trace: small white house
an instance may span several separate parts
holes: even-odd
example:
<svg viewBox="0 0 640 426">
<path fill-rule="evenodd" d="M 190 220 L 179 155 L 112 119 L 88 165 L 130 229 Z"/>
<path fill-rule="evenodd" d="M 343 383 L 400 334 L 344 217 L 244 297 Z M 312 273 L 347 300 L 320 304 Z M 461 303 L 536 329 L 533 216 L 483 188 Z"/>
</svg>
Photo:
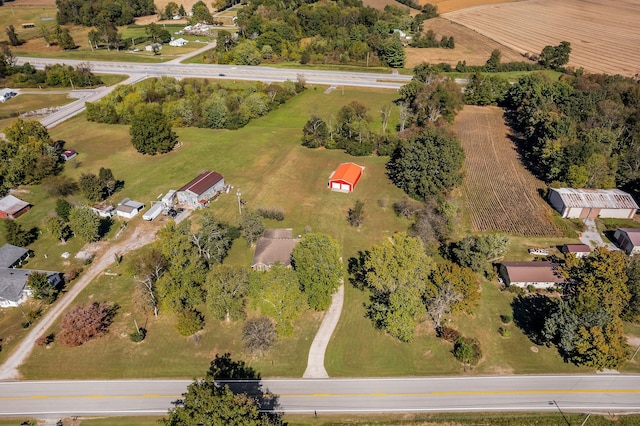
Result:
<svg viewBox="0 0 640 426">
<path fill-rule="evenodd" d="M 123 218 L 130 219 L 136 216 L 143 207 L 144 209 L 144 204 L 136 201 L 130 200 L 129 198 L 125 198 L 115 209 L 116 215 Z"/>
<path fill-rule="evenodd" d="M 4 88 L 6 89 L 0 89 L 0 103 L 4 103 L 13 97 L 17 95 L 17 94 L 16 90 Z"/>
<path fill-rule="evenodd" d="M 177 39 L 171 40 L 169 43 L 170 46 L 176 47 L 180 47 L 185 46 L 188 42 L 188 40 L 186 40 L 183 38 L 179 38 Z"/>
<path fill-rule="evenodd" d="M 163 208 L 163 204 L 161 203 L 155 203 L 149 210 L 143 214 L 143 219 L 147 221 L 151 221 L 158 217 L 162 212 Z"/>
</svg>

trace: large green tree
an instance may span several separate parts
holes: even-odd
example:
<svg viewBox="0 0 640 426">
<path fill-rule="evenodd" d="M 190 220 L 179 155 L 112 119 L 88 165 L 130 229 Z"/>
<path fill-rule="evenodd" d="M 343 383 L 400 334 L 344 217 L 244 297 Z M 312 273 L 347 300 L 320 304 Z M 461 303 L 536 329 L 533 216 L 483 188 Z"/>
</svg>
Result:
<svg viewBox="0 0 640 426">
<path fill-rule="evenodd" d="M 430 196 L 445 194 L 461 183 L 463 178 L 462 167 L 464 159 L 464 153 L 457 139 L 437 129 L 427 128 L 419 135 L 408 140 L 396 149 L 387 165 L 387 172 L 393 183 L 412 197 L 424 199 Z"/>
<path fill-rule="evenodd" d="M 325 310 L 331 305 L 331 296 L 338 288 L 343 278 L 343 270 L 339 244 L 328 235 L 319 233 L 304 234 L 302 239 L 295 247 L 292 253 L 293 266 L 297 274 L 301 287 L 307 298 L 310 308 L 317 310 Z"/>
<path fill-rule="evenodd" d="M 365 284 L 371 291 L 371 301 L 368 307 L 369 315 L 378 327 L 386 330 L 392 335 L 403 341 L 411 341 L 413 338 L 416 321 L 424 312 L 423 297 L 427 294 L 434 293 L 436 289 L 429 278 L 433 263 L 432 259 L 426 255 L 421 239 L 401 234 L 395 234 L 382 244 L 373 246 L 364 260 L 362 277 Z"/>
<path fill-rule="evenodd" d="M 390 67 L 395 68 L 402 68 L 404 65 L 406 57 L 402 44 L 399 37 L 390 37 L 384 44 L 382 51 L 382 58 Z"/>
<path fill-rule="evenodd" d="M 257 272 L 252 275 L 251 286 L 251 293 L 255 302 L 262 313 L 272 318 L 276 324 L 276 329 L 281 336 L 288 336 L 292 334 L 293 330 L 293 322 L 307 306 L 306 298 L 300 289 L 300 284 L 296 272 L 279 264 L 275 264 L 268 272 Z"/>
<path fill-rule="evenodd" d="M 218 265 L 214 265 L 211 269 L 206 278 L 205 287 L 207 295 L 206 298 L 207 307 L 217 319 L 228 321 L 242 319 L 246 317 L 245 307 L 249 291 L 249 271 L 245 268 L 240 266 Z"/>
<path fill-rule="evenodd" d="M 87 242 L 97 241 L 100 237 L 100 219 L 97 213 L 95 213 L 89 206 L 82 205 L 72 208 L 69 214 L 69 220 L 71 229 L 76 236 Z"/>
<path fill-rule="evenodd" d="M 163 114 L 161 105 L 155 103 L 141 104 L 136 107 L 131 122 L 130 132 L 132 144 L 139 153 L 154 155 L 158 153 L 166 153 L 171 151 L 177 142 L 177 135 L 173 132 L 170 120 Z"/>
<path fill-rule="evenodd" d="M 47 303 L 52 303 L 56 299 L 59 289 L 49 283 L 48 278 L 46 273 L 34 272 L 30 274 L 27 280 L 27 286 L 33 293 L 33 297 L 36 299 L 45 301 Z"/>
</svg>

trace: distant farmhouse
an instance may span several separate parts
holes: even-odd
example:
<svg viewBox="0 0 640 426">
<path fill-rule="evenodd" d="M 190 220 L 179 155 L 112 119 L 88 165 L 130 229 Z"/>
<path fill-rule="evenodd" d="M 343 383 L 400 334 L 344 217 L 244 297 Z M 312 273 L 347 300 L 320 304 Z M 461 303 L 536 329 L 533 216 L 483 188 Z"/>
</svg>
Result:
<svg viewBox="0 0 640 426">
<path fill-rule="evenodd" d="M 534 261 L 532 262 L 502 262 L 500 266 L 499 272 L 506 285 L 513 285 L 525 288 L 531 285 L 537 288 L 548 288 L 565 282 L 565 278 L 557 271 L 558 264 L 546 261 Z"/>
<path fill-rule="evenodd" d="M 341 164 L 331 175 L 329 178 L 328 186 L 332 191 L 345 192 L 349 193 L 354 190 L 361 177 L 365 168 L 354 163 L 350 162 Z"/>
<path fill-rule="evenodd" d="M 632 256 L 640 253 L 640 229 L 632 228 L 618 228 L 614 234 L 614 238 L 618 244 L 619 247 L 629 255 Z"/>
<path fill-rule="evenodd" d="M 564 244 L 561 250 L 565 255 L 569 254 L 573 254 L 578 258 L 582 258 L 588 256 L 592 251 L 591 246 L 584 244 Z"/>
<path fill-rule="evenodd" d="M 550 188 L 548 198 L 550 204 L 565 218 L 624 218 L 629 219 L 633 218 L 639 207 L 631 195 L 618 189 L 584 189 L 562 188 Z"/>
<path fill-rule="evenodd" d="M 8 195 L 0 199 L 0 218 L 7 218 L 14 219 L 18 217 L 27 212 L 31 208 L 30 204 L 17 198 L 12 195 Z"/>
<path fill-rule="evenodd" d="M 200 208 L 206 206 L 210 200 L 223 191 L 225 187 L 224 179 L 222 175 L 214 171 L 206 171 L 176 191 L 178 204 L 195 208 Z"/>
<path fill-rule="evenodd" d="M 30 275 L 35 272 L 46 273 L 50 286 L 57 286 L 63 281 L 60 272 L 42 271 L 23 269 L 15 269 L 19 266 L 29 257 L 29 250 L 9 244 L 5 244 L 0 249 L 0 308 L 11 307 L 15 307 L 26 300 L 32 293 L 26 284 Z"/>
<path fill-rule="evenodd" d="M 294 238 L 292 229 L 270 229 L 265 231 L 263 235 L 258 241 L 256 245 L 251 267 L 256 271 L 269 271 L 274 264 L 279 263 L 286 267 L 291 267 L 291 255 L 294 248 L 301 238 Z"/>
</svg>

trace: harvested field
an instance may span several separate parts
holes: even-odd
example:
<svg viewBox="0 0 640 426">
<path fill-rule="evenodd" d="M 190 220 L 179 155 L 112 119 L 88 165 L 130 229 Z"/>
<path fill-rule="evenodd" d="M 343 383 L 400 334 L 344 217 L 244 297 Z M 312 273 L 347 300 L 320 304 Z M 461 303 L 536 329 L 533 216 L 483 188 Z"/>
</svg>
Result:
<svg viewBox="0 0 640 426">
<path fill-rule="evenodd" d="M 522 164 L 514 144 L 510 137 L 511 131 L 505 123 L 502 109 L 494 107 L 465 106 L 456 118 L 455 127 L 465 152 L 465 177 L 462 189 L 463 204 L 474 231 L 496 231 L 527 236 L 553 236 L 562 234 L 550 220 L 551 208 L 539 195 L 538 190 L 545 187 L 544 183 L 536 179 Z"/>
<path fill-rule="evenodd" d="M 439 13 L 445 13 L 461 9 L 488 4 L 503 3 L 510 0 L 419 0 L 418 2 L 422 5 L 429 3 L 437 6 Z"/>
<path fill-rule="evenodd" d="M 398 6 L 399 7 L 406 8 L 410 10 L 410 14 L 413 16 L 417 15 L 419 12 L 418 10 L 411 8 L 405 5 L 394 0 L 363 0 L 363 5 L 378 9 L 383 10 L 385 6 L 390 5 Z"/>
<path fill-rule="evenodd" d="M 609 0 L 565 0 L 561 2 L 554 0 L 530 0 L 528 1 L 483 6 L 447 13 L 444 17 L 459 23 L 521 53 L 528 52 L 537 54 L 547 45 L 556 45 L 565 40 L 571 43 L 572 50 L 569 65 L 577 68 L 582 67 L 589 72 L 596 73 L 619 74 L 631 77 L 640 71 L 640 32 L 637 27 L 640 20 L 640 0 L 621 0 L 613 3 Z"/>
<path fill-rule="evenodd" d="M 411 68 L 423 62 L 434 63 L 448 63 L 454 66 L 460 61 L 465 61 L 469 65 L 484 65 L 494 49 L 499 49 L 502 53 L 502 62 L 519 61 L 528 61 L 521 54 L 466 27 L 441 17 L 428 20 L 424 22 L 424 31 L 432 30 L 439 36 L 455 37 L 455 49 L 429 48 L 405 48 L 406 56 L 406 67 Z"/>
</svg>

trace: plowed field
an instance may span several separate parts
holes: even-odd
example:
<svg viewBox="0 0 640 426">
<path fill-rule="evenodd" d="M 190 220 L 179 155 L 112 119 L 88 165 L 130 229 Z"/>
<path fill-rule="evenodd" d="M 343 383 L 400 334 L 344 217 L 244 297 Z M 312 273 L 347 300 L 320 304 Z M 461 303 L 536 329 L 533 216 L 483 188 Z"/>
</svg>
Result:
<svg viewBox="0 0 640 426">
<path fill-rule="evenodd" d="M 482 35 L 468 28 L 444 18 L 434 18 L 424 22 L 424 32 L 431 30 L 441 36 L 454 37 L 455 43 L 455 49 L 429 48 L 416 48 L 406 47 L 406 67 L 413 67 L 423 62 L 434 63 L 448 63 L 454 66 L 460 61 L 465 61 L 469 65 L 484 65 L 494 49 L 499 49 L 502 54 L 502 62 L 519 61 L 528 61 L 520 53 Z"/>
<path fill-rule="evenodd" d="M 480 6 L 447 13 L 444 16 L 521 53 L 527 52 L 539 54 L 545 45 L 555 45 L 564 40 L 569 41 L 573 50 L 570 56 L 569 66 L 582 67 L 589 72 L 598 73 L 619 74 L 630 76 L 640 72 L 640 0 L 562 0 L 529 0 L 519 2 Z"/>
<path fill-rule="evenodd" d="M 553 224 L 550 219 L 551 209 L 538 193 L 538 189 L 544 188 L 544 183 L 535 178 L 522 164 L 513 141 L 509 138 L 510 130 L 504 121 L 503 112 L 499 107 L 487 107 L 465 106 L 456 118 L 455 127 L 466 156 L 464 165 L 465 177 L 462 187 L 463 204 L 474 231 L 499 231 L 507 233 L 528 236 L 553 236 L 562 234 Z"/>
</svg>

